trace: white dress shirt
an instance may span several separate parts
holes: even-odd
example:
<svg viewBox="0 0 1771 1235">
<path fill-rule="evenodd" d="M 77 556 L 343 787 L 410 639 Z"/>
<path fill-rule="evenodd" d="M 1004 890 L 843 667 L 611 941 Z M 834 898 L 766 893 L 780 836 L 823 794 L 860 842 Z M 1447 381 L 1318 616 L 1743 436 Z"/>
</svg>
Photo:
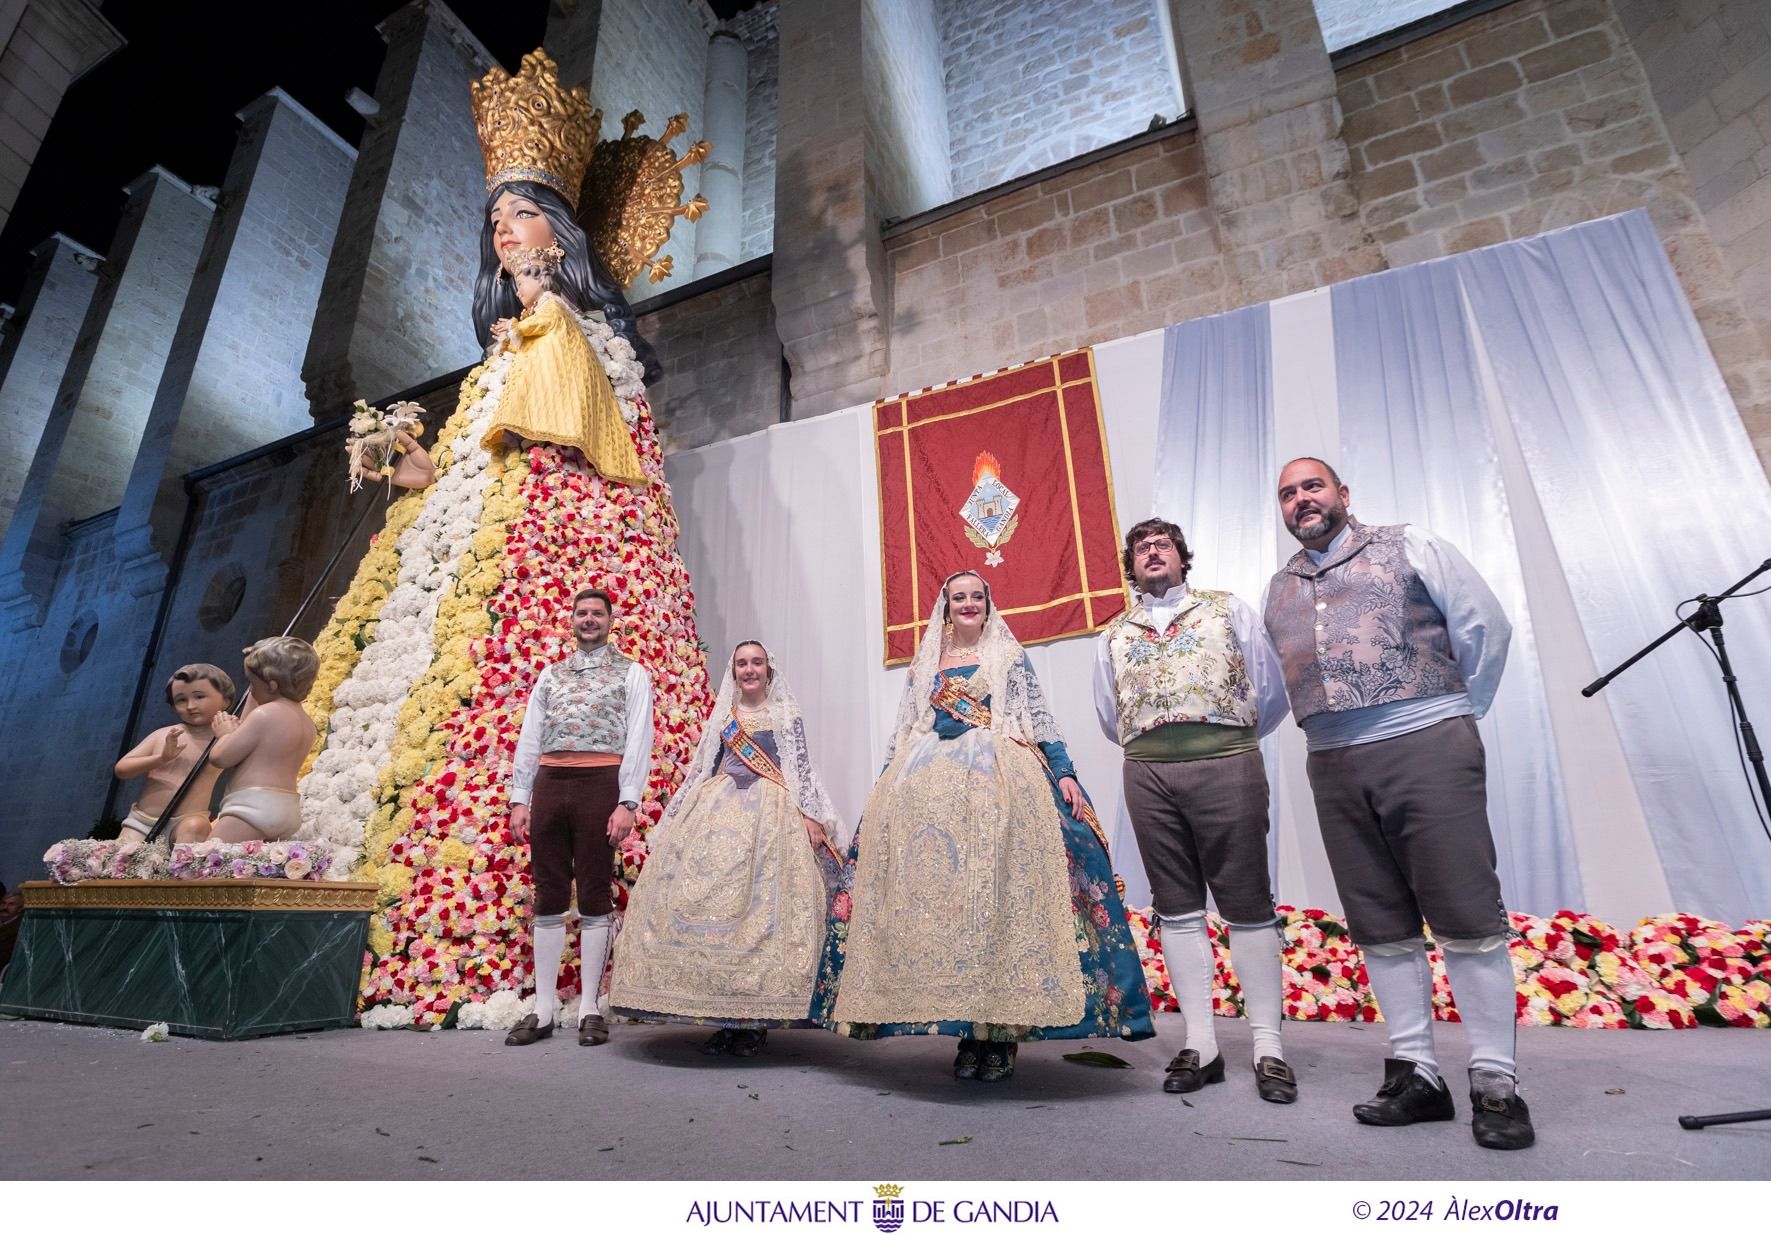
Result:
<svg viewBox="0 0 1771 1235">
<path fill-rule="evenodd" d="M 1256 739 L 1266 737 L 1290 712 L 1279 655 L 1256 611 L 1234 595 L 1227 596 L 1227 605 L 1233 634 L 1239 646 L 1257 705 Z M 1118 698 L 1109 642 L 1111 631 L 1105 631 L 1098 637 L 1093 692 L 1098 721 L 1105 736 L 1118 745 Z M 1135 591 L 1135 601 L 1144 609 L 1153 628 L 1164 632 L 1191 597 L 1189 585 L 1184 581 L 1157 596 Z"/>
<path fill-rule="evenodd" d="M 619 767 L 619 801 L 639 802 L 647 782 L 654 738 L 652 686 L 649 676 L 639 662 L 631 662 L 625 678 L 625 744 Z M 542 669 L 530 694 L 513 761 L 510 805 L 528 804 L 541 759 L 541 737 L 548 693 L 552 687 L 554 665 Z M 597 650 L 606 653 L 606 646 Z"/>
</svg>

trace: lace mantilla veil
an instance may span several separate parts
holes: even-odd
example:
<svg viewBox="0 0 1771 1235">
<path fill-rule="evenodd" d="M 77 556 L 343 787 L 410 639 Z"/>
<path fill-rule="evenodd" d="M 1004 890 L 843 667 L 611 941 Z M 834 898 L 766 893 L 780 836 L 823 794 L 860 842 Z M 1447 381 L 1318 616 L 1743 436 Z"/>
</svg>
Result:
<svg viewBox="0 0 1771 1235">
<path fill-rule="evenodd" d="M 1062 735 L 1022 648 L 994 603 L 988 582 L 983 580 L 990 609 L 978 644 L 979 667 L 972 677 L 967 692 L 979 699 L 991 697 L 991 730 L 1031 743 L 1062 741 Z M 894 730 L 885 756 L 888 765 L 905 742 L 932 730 L 936 716 L 930 698 L 934 676 L 939 668 L 943 631 L 947 615 L 947 588 L 955 577 L 979 577 L 972 571 L 959 571 L 944 579 L 916 653 L 909 665 Z"/>
<path fill-rule="evenodd" d="M 855 831 L 841 819 L 811 762 L 801 713 L 797 701 L 767 646 L 748 639 L 743 645 L 762 646 L 773 674 L 764 704 L 777 747 L 779 764 L 791 796 L 801 814 L 821 822 L 837 851 L 846 852 Z M 684 780 L 671 799 L 657 826 L 664 829 L 675 818 L 691 791 L 717 773 L 723 752 L 721 730 L 732 719 L 739 695 L 731 660 L 730 656 L 713 711 L 707 719 Z"/>
</svg>

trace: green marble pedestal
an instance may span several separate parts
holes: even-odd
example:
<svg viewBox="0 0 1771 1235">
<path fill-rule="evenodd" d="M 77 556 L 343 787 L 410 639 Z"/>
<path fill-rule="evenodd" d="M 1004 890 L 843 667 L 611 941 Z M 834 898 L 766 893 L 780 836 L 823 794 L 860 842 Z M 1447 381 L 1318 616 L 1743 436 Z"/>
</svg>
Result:
<svg viewBox="0 0 1771 1235">
<path fill-rule="evenodd" d="M 0 1013 L 76 1023 L 141 1028 L 164 1021 L 173 1033 L 224 1040 L 353 1024 L 376 885 L 260 879 L 218 880 L 96 880 L 65 886 L 42 881 L 24 884 L 25 910 L 16 948 L 0 989 Z"/>
</svg>

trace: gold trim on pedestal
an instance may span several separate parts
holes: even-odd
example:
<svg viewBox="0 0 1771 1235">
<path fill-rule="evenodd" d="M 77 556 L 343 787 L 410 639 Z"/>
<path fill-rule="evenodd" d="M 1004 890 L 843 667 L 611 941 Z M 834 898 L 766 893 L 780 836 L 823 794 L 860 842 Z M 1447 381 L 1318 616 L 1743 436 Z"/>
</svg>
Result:
<svg viewBox="0 0 1771 1235">
<path fill-rule="evenodd" d="M 370 882 L 316 882 L 279 879 L 250 878 L 197 880 L 90 880 L 68 885 L 45 881 L 29 881 L 21 885 L 26 909 L 88 909 L 207 910 L 369 912 L 376 907 L 378 885 Z"/>
</svg>

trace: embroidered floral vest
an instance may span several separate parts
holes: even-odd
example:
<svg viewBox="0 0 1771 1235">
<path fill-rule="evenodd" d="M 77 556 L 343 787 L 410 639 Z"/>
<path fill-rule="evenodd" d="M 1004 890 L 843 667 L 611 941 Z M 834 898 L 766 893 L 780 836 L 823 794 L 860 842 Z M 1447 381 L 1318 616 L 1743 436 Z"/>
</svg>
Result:
<svg viewBox="0 0 1771 1235">
<path fill-rule="evenodd" d="M 1256 703 L 1242 652 L 1231 625 L 1227 592 L 1196 589 L 1191 592 L 1191 603 L 1173 618 L 1166 631 L 1158 632 L 1150 625 L 1147 611 L 1141 605 L 1125 611 L 1109 626 L 1108 641 L 1115 682 L 1120 745 L 1159 726 L 1174 723 L 1204 723 L 1248 728 L 1257 723 Z"/>
<path fill-rule="evenodd" d="M 1263 619 L 1282 657 L 1286 685 L 1294 716 L 1300 724 L 1317 713 L 1346 711 L 1404 700 L 1464 692 L 1465 685 L 1454 658 L 1445 621 L 1406 555 L 1404 526 L 1367 526 L 1355 522 L 1340 550 L 1317 566 L 1302 549 L 1272 578 Z"/>
<path fill-rule="evenodd" d="M 626 677 L 632 661 L 607 645 L 601 655 L 589 655 L 577 650 L 551 670 L 541 737 L 541 753 L 560 751 L 622 753 L 626 743 Z"/>
</svg>

